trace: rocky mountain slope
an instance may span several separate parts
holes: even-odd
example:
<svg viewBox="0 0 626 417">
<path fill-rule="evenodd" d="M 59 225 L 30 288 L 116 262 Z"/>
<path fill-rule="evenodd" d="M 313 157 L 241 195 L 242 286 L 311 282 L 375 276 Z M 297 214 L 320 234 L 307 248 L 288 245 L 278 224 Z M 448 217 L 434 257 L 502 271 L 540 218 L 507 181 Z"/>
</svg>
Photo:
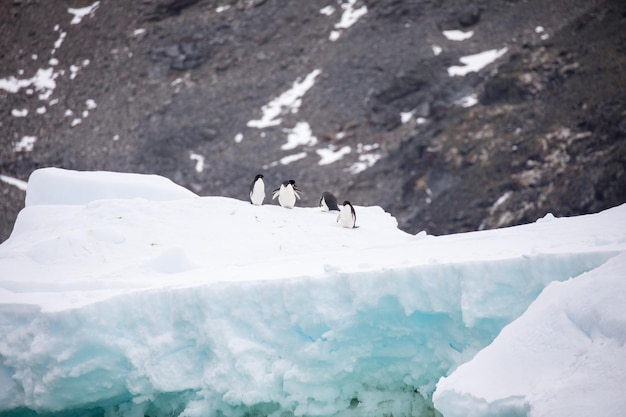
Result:
<svg viewBox="0 0 626 417">
<path fill-rule="evenodd" d="M 440 234 L 530 222 L 546 214 L 571 215 L 598 211 L 626 201 L 626 5 L 621 1 L 564 0 L 557 2 L 510 0 L 488 1 L 436 0 L 426 1 L 366 0 L 286 2 L 275 0 L 144 0 L 140 2 L 75 0 L 62 2 L 15 0 L 0 3 L 0 176 L 0 240 L 7 239 L 25 194 L 8 179 L 26 180 L 34 169 L 48 165 L 81 170 L 107 170 L 162 174 L 202 195 L 222 195 L 245 199 L 255 173 L 263 173 L 270 189 L 293 177 L 305 194 L 302 205 L 315 205 L 325 189 L 358 205 L 380 205 L 396 217 L 404 231 Z M 500 57 L 473 73 L 461 58 L 488 51 Z"/>
</svg>

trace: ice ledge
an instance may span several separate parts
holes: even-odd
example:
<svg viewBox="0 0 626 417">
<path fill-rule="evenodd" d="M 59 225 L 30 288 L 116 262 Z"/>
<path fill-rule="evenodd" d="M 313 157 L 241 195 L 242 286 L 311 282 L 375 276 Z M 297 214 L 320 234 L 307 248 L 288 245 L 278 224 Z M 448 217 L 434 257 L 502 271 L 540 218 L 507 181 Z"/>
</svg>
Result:
<svg viewBox="0 0 626 417">
<path fill-rule="evenodd" d="M 141 198 L 158 201 L 174 200 L 197 197 L 194 193 L 161 176 L 140 174 L 97 171 L 82 172 L 57 168 L 42 168 L 33 172 L 28 180 L 25 206 L 44 205 L 83 205 L 95 200 Z"/>
</svg>

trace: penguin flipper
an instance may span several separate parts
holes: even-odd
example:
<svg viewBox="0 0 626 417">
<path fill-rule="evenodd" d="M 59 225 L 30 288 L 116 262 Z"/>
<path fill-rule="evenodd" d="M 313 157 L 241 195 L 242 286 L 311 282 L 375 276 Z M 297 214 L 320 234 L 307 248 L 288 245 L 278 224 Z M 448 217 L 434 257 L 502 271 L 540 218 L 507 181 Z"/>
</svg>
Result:
<svg viewBox="0 0 626 417">
<path fill-rule="evenodd" d="M 272 199 L 276 199 L 279 196 L 280 192 L 280 188 L 279 188 L 272 190 Z"/>
</svg>

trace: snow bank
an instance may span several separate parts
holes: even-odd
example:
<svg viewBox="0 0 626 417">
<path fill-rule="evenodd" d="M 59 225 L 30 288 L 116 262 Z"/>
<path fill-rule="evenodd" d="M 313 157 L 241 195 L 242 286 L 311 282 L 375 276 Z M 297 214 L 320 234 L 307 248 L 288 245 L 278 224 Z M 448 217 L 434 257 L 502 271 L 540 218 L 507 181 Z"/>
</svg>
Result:
<svg viewBox="0 0 626 417">
<path fill-rule="evenodd" d="M 431 397 L 440 378 L 447 375 L 434 398 L 447 410 L 461 410 L 452 393 L 467 393 L 453 372 L 490 344 L 507 324 L 504 336 L 547 285 L 542 297 L 561 297 L 551 289 L 564 288 L 594 274 L 604 274 L 602 265 L 626 249 L 625 205 L 596 215 L 557 219 L 549 216 L 534 224 L 506 229 L 437 237 L 402 233 L 393 218 L 378 207 L 356 207 L 358 229 L 345 229 L 337 225 L 334 214 L 300 206 L 288 211 L 277 205 L 253 206 L 249 202 L 219 197 L 198 197 L 163 178 L 113 173 L 83 173 L 49 169 L 34 172 L 28 185 L 26 208 L 19 214 L 12 236 L 0 246 L 0 375 L 0 409 L 17 414 L 24 407 L 43 413 L 87 412 L 97 407 L 107 416 L 202 416 L 213 415 L 326 416 L 433 415 Z M 624 315 L 626 308 L 607 297 L 597 300 L 612 309 L 574 309 L 582 323 L 608 317 L 608 329 L 620 329 L 614 312 Z M 532 404 L 533 396 L 510 389 L 501 395 L 520 404 Z M 619 360 L 624 344 L 606 350 L 598 343 L 597 350 Z M 516 364 L 531 373 L 539 371 L 533 363 L 520 360 Z M 467 415 L 483 405 L 468 400 Z M 538 384 L 530 388 L 546 393 L 551 386 Z M 594 404 L 594 413 L 602 413 L 602 405 Z M 561 374 L 562 387 L 569 386 L 567 379 Z M 537 353 L 549 347 L 535 344 Z M 596 372 L 582 363 L 583 372 Z"/>
<path fill-rule="evenodd" d="M 195 197 L 194 193 L 182 187 L 175 185 L 172 181 L 161 176 L 110 172 L 79 172 L 56 168 L 47 168 L 34 171 L 29 178 L 25 206 L 56 204 L 72 205 L 83 204 L 96 200 L 111 199 L 141 198 L 158 201 L 179 199 Z"/>
<path fill-rule="evenodd" d="M 568 281 L 551 283 L 521 317 L 503 329 L 494 342 L 449 376 L 439 381 L 434 397 L 435 406 L 447 417 L 468 416 L 468 410 L 472 410 L 471 416 L 514 415 L 527 415 L 535 417 L 565 417 L 594 414 L 613 416 L 622 415 L 626 405 L 624 390 L 626 383 L 626 319 L 624 313 L 624 296 L 626 292 L 626 253 L 622 253 L 597 269 Z"/>
</svg>

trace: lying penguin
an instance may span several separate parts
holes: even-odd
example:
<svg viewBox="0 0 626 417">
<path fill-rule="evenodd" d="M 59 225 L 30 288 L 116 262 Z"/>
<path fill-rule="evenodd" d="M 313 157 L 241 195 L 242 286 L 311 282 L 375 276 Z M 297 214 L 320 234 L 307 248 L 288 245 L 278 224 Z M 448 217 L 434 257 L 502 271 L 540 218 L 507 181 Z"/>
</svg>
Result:
<svg viewBox="0 0 626 417">
<path fill-rule="evenodd" d="M 319 202 L 319 205 L 322 211 L 326 212 L 331 211 L 339 211 L 339 206 L 338 208 L 337 200 L 334 195 L 329 192 L 325 191 L 322 195 Z"/>
</svg>

